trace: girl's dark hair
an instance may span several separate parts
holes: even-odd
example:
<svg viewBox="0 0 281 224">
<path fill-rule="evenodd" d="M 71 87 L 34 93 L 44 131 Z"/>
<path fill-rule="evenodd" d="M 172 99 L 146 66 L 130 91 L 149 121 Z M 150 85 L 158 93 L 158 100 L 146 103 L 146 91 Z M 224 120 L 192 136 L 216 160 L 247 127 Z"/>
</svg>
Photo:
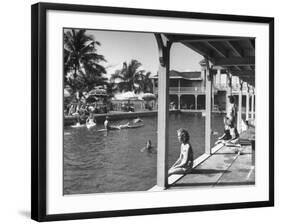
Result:
<svg viewBox="0 0 281 224">
<path fill-rule="evenodd" d="M 190 138 L 188 131 L 182 128 L 181 128 L 177 130 L 177 133 L 179 133 L 182 140 L 182 137 L 184 137 L 184 143 L 188 142 Z"/>
</svg>

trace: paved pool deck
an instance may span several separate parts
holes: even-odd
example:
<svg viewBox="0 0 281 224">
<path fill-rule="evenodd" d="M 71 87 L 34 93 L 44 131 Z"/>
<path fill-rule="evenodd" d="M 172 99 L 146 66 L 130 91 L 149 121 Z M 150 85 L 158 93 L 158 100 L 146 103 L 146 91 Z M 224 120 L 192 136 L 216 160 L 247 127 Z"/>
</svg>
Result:
<svg viewBox="0 0 281 224">
<path fill-rule="evenodd" d="M 255 183 L 255 127 L 251 125 L 248 130 L 240 134 L 238 145 L 223 144 L 221 143 L 213 147 L 210 154 L 204 154 L 194 160 L 193 170 L 187 174 L 175 174 L 168 177 L 168 186 L 166 190 L 182 189 L 198 187 L 213 187 L 224 186 L 247 185 L 254 185 Z M 149 190 L 152 191 L 157 191 L 161 188 L 155 186 Z"/>
<path fill-rule="evenodd" d="M 220 149 L 194 168 L 192 172 L 183 176 L 169 186 L 168 190 L 171 189 L 176 189 L 192 187 L 198 186 L 199 187 L 203 187 L 207 186 L 212 187 L 232 185 L 255 185 L 255 176 L 254 155 L 252 152 L 252 145 L 247 145 L 239 147 L 234 147 L 222 146 Z"/>
</svg>

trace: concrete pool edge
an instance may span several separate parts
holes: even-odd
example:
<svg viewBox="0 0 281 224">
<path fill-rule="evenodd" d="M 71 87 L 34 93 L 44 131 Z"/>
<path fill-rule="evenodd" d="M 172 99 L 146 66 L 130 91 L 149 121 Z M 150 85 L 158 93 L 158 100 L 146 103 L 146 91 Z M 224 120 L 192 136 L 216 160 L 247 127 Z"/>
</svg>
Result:
<svg viewBox="0 0 281 224">
<path fill-rule="evenodd" d="M 210 157 L 225 145 L 221 143 L 216 145 L 211 149 L 211 154 L 207 154 L 205 153 L 200 156 L 194 160 L 193 168 L 195 168 L 203 162 Z M 168 177 L 168 185 L 172 185 L 173 184 L 182 178 L 182 177 L 186 175 L 187 174 L 175 174 Z M 154 186 L 147 191 L 155 191 L 164 190 L 167 188 L 162 188 L 156 185 Z"/>
<path fill-rule="evenodd" d="M 94 115 L 97 122 L 103 122 L 106 116 L 110 117 L 111 120 L 118 120 L 123 119 L 134 118 L 137 116 L 146 117 L 153 116 L 157 115 L 158 111 L 156 110 L 151 110 L 153 111 L 149 111 L 131 112 L 114 112 L 103 114 L 96 114 Z M 73 125 L 77 122 L 77 116 L 64 116 L 64 126 L 68 126 Z M 170 110 L 170 114 L 171 113 L 181 112 L 179 110 Z M 82 119 L 82 123 L 86 121 Z"/>
<path fill-rule="evenodd" d="M 106 116 L 108 116 L 113 120 L 118 120 L 122 119 L 135 118 L 136 116 L 145 117 L 153 116 L 157 115 L 158 111 L 159 110 L 153 110 L 151 111 L 147 111 L 127 112 L 114 112 L 102 114 L 96 114 L 94 115 L 97 122 L 103 122 Z M 75 125 L 77 121 L 78 116 L 75 116 L 72 115 L 68 116 L 64 116 L 64 126 L 66 126 Z M 200 114 L 205 111 L 203 110 L 186 110 L 180 109 L 182 110 L 176 110 L 172 109 L 168 111 L 171 113 L 185 113 L 196 114 Z M 81 119 L 81 123 L 85 123 L 86 119 L 85 117 L 85 119 Z M 219 112 L 214 111 L 211 113 L 218 114 L 219 114 Z"/>
</svg>

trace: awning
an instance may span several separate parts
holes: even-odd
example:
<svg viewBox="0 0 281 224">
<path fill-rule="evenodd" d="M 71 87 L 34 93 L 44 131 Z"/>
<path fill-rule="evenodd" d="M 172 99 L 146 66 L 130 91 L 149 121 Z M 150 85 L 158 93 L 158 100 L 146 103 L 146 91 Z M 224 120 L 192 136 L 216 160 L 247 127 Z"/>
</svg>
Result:
<svg viewBox="0 0 281 224">
<path fill-rule="evenodd" d="M 165 35 L 170 41 L 177 42 L 181 43 L 186 46 L 208 59 L 212 64 L 213 68 L 218 67 L 225 69 L 234 76 L 238 76 L 242 80 L 248 83 L 253 86 L 255 86 L 255 38 L 253 37 L 222 36 L 202 35 L 187 35 L 165 34 Z"/>
</svg>

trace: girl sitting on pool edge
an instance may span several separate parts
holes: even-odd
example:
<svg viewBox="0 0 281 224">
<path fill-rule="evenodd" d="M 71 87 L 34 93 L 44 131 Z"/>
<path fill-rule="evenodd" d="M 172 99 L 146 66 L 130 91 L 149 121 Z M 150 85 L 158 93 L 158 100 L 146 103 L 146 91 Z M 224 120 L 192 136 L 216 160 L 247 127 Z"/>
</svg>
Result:
<svg viewBox="0 0 281 224">
<path fill-rule="evenodd" d="M 190 137 L 188 131 L 182 128 L 180 128 L 177 132 L 178 139 L 181 144 L 180 151 L 180 155 L 178 159 L 169 170 L 168 172 L 168 176 L 169 176 L 173 174 L 184 174 L 190 171 L 192 171 L 191 170 L 193 166 L 193 151 L 189 141 Z"/>
</svg>

